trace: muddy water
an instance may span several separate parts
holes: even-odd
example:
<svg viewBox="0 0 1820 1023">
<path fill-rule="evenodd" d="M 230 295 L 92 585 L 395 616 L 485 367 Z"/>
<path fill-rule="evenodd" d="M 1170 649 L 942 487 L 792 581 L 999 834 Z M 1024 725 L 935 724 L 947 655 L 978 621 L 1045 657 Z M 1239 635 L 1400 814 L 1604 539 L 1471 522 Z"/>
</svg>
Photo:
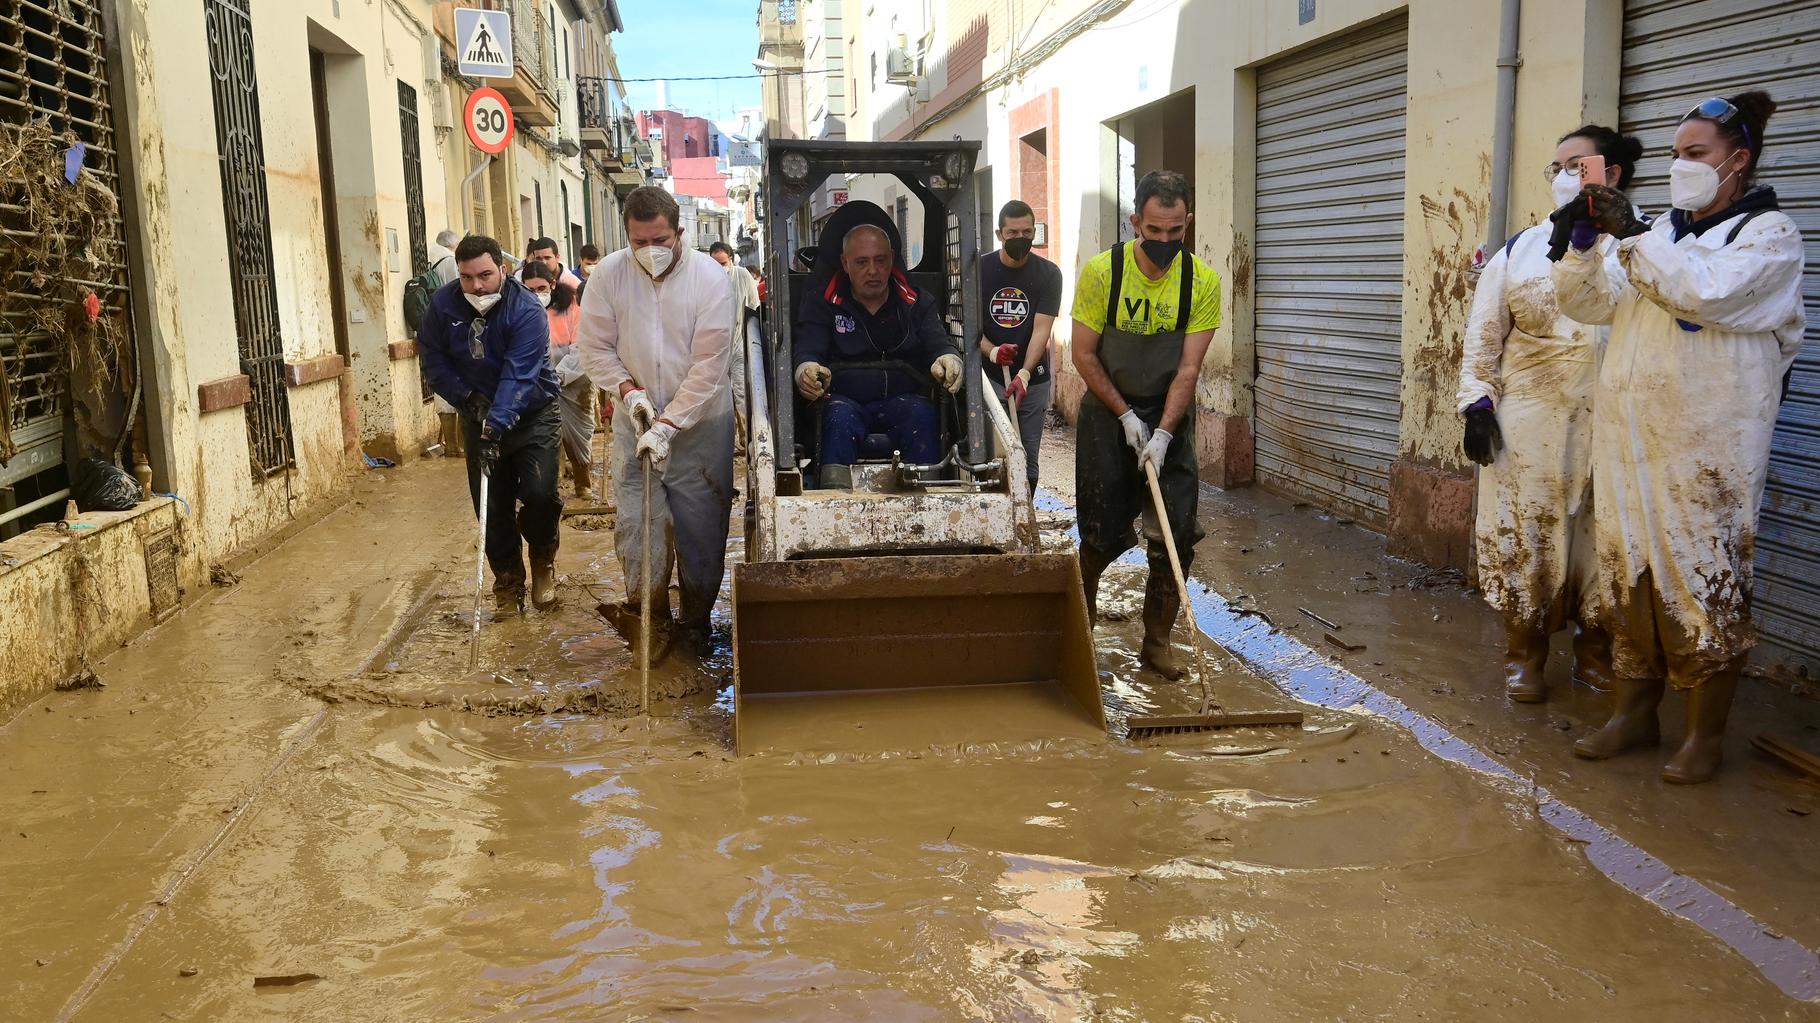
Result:
<svg viewBox="0 0 1820 1023">
<path fill-rule="evenodd" d="M 358 613 L 325 596 L 320 611 L 286 613 L 287 597 L 332 574 L 319 555 L 354 551 L 354 540 L 306 537 L 317 555 L 257 568 L 219 608 L 138 649 L 107 691 L 58 703 L 0 732 L 0 769 L 45 795 L 0 792 L 0 808 L 37 838 L 0 846 L 0 980 L 19 1019 L 54 1019 L 96 963 L 115 959 L 74 1018 L 219 1020 L 980 1019 L 1176 1020 L 1686 1018 L 1700 1009 L 1731 1019 L 1799 1018 L 1803 1010 L 1707 934 L 1611 884 L 1538 811 L 1528 793 L 1435 758 L 1386 720 L 1313 709 L 1306 730 L 1219 733 L 1140 746 L 1102 737 L 949 744 L 881 726 L 875 751 L 828 750 L 812 726 L 763 755 L 734 760 L 727 751 L 726 656 L 658 669 L 653 723 L 626 714 L 637 704 L 623 646 L 587 608 L 614 596 L 608 534 L 565 538 L 563 607 L 552 615 L 487 622 L 481 664 L 506 679 L 466 679 L 465 597 L 388 591 L 377 579 L 411 560 L 402 552 L 375 559 Z M 1196 694 L 1135 673 L 1135 623 L 1101 625 L 1109 716 L 1189 707 Z M 211 690 L 150 729 L 135 716 L 183 670 L 201 671 Z M 1217 675 L 1222 703 L 1244 709 L 1288 706 L 1286 697 L 1229 663 Z M 1114 568 L 1102 604 L 1113 616 L 1135 618 L 1138 571 Z M 341 658 L 289 639 L 339 620 L 360 637 Z M 123 841 L 120 823 L 166 812 L 173 821 L 158 841 Z M 56 776 L 98 761 L 121 769 L 62 785 Z M 307 973 L 323 979 L 255 989 L 253 977 Z M 131 921 L 163 891 L 172 895 L 132 938 Z M 247 650 L 247 621 L 277 635 Z M 166 865 L 198 864 L 173 891 Z M 546 714 L 533 702 L 593 695 Z M 133 753 L 127 761 L 92 743 L 103 736 Z M 419 557 L 452 566 L 458 553 L 426 549 Z M 412 626 L 387 640 L 382 622 Z"/>
</svg>

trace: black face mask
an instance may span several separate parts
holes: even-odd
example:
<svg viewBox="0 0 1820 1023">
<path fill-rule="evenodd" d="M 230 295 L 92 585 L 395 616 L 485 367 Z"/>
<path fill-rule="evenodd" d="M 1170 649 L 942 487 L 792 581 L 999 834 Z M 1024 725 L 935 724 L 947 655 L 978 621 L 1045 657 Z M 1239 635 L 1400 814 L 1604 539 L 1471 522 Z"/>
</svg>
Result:
<svg viewBox="0 0 1820 1023">
<path fill-rule="evenodd" d="M 1141 246 L 1146 256 L 1159 268 L 1167 268 L 1182 250 L 1183 244 L 1180 240 L 1170 241 L 1147 239 L 1142 241 Z"/>
<path fill-rule="evenodd" d="M 1003 250 L 1014 260 L 1024 260 L 1032 249 L 1033 239 L 1018 237 L 1003 241 Z"/>
</svg>

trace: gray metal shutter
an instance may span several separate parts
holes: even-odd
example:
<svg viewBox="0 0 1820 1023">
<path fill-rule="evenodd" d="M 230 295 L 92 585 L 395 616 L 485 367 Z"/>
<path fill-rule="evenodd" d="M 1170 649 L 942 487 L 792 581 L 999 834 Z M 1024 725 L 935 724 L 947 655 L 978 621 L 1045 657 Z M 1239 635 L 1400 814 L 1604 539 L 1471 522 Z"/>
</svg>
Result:
<svg viewBox="0 0 1820 1023">
<path fill-rule="evenodd" d="M 1632 193 L 1651 214 L 1668 212 L 1666 173 L 1674 130 L 1681 117 L 1701 99 L 1762 87 L 1781 105 L 1769 124 L 1761 180 L 1777 189 L 1781 207 L 1799 225 L 1808 249 L 1804 296 L 1810 328 L 1781 411 L 1758 535 L 1753 613 L 1772 658 L 1807 666 L 1809 676 L 1820 666 L 1820 405 L 1820 0 L 1768 4 L 1755 0 L 1662 0 L 1626 5 L 1620 113 L 1622 131 L 1640 136 L 1647 152 Z"/>
<path fill-rule="evenodd" d="M 1389 518 L 1389 466 L 1397 458 L 1400 409 L 1407 24 L 1402 18 L 1348 34 L 1342 41 L 1270 64 L 1259 71 L 1257 96 L 1255 272 L 1256 404 L 1256 471 L 1259 481 L 1383 529 Z"/>
</svg>

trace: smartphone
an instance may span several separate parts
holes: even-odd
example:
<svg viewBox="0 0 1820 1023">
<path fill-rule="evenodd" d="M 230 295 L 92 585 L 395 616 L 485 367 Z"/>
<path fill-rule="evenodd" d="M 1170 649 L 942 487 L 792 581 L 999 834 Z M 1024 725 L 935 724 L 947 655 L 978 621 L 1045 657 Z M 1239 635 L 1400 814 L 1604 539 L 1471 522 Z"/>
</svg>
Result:
<svg viewBox="0 0 1820 1023">
<path fill-rule="evenodd" d="M 1580 158 L 1578 165 L 1580 170 L 1580 179 L 1583 186 L 1590 184 L 1604 185 L 1606 178 L 1606 162 L 1604 156 L 1595 154 Z"/>
</svg>

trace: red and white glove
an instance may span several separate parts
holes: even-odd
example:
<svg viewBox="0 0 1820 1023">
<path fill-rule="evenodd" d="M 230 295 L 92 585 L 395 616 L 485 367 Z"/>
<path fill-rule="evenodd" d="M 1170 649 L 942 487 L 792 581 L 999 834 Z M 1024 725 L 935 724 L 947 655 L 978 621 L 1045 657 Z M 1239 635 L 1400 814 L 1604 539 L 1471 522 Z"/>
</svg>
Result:
<svg viewBox="0 0 1820 1023">
<path fill-rule="evenodd" d="M 1012 404 L 1021 404 L 1026 394 L 1031 372 L 1027 369 L 1022 369 L 1011 379 L 1006 388 L 1006 397 Z"/>
<path fill-rule="evenodd" d="M 1011 345 L 994 345 L 988 354 L 988 361 L 992 364 L 1003 366 L 1009 366 L 1014 364 L 1018 356 L 1017 346 Z"/>
</svg>

